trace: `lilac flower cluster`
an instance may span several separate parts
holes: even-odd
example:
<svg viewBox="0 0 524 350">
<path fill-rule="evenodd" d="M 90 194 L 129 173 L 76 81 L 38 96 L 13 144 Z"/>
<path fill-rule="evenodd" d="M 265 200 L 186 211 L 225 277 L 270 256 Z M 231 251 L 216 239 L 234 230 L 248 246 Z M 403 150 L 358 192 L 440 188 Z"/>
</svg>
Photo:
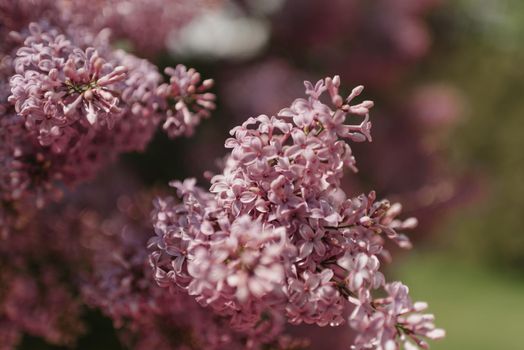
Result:
<svg viewBox="0 0 524 350">
<path fill-rule="evenodd" d="M 193 69 L 188 69 L 181 65 L 165 70 L 172 77 L 168 83 L 162 83 L 162 77 L 153 64 L 123 51 L 112 49 L 104 32 L 94 37 L 72 29 L 64 33 L 46 24 L 31 23 L 26 30 L 10 35 L 18 44 L 1 60 L 0 75 L 9 80 L 9 86 L 2 81 L 0 88 L 1 138 L 0 151 L 0 198 L 3 202 L 2 211 L 26 195 L 37 194 L 37 202 L 41 204 L 62 183 L 70 186 L 93 177 L 101 167 L 123 152 L 142 151 L 151 139 L 158 125 L 162 123 L 169 136 L 190 135 L 202 118 L 209 116 L 209 110 L 214 108 L 214 94 L 206 92 L 213 84 L 212 79 L 201 82 L 200 75 Z"/>
<path fill-rule="evenodd" d="M 163 101 L 172 101 L 172 107 L 167 109 L 167 116 L 163 124 L 163 128 L 170 137 L 176 137 L 183 134 L 189 136 L 193 134 L 195 128 L 199 123 L 202 118 L 206 118 L 210 116 L 210 110 L 215 109 L 215 95 L 206 91 L 213 85 L 213 81 L 209 79 L 202 81 L 199 73 L 192 68 L 188 69 L 184 65 L 179 65 L 174 68 L 166 68 L 165 73 L 170 76 L 170 84 L 161 84 L 157 90 L 157 94 L 161 97 Z"/>
<path fill-rule="evenodd" d="M 377 199 L 375 193 L 351 197 L 341 189 L 341 180 L 346 166 L 356 172 L 355 159 L 346 140 L 357 142 L 371 141 L 369 110 L 374 104 L 370 101 L 352 103 L 362 92 L 362 86 L 353 89 L 345 100 L 339 93 L 340 78 L 336 76 L 318 81 L 315 85 L 305 82 L 307 99 L 298 99 L 272 117 L 262 115 L 248 120 L 230 131 L 233 137 L 226 140 L 225 147 L 231 149 L 222 174 L 213 176 L 209 192 L 196 187 L 194 179 L 172 183 L 183 203 L 177 204 L 172 197 L 155 199 L 152 217 L 156 235 L 149 240 L 153 251 L 150 256 L 158 285 L 185 291 L 203 305 L 211 307 L 215 313 L 229 318 L 233 329 L 271 338 L 279 333 L 286 318 L 292 324 L 302 323 L 337 326 L 344 323 L 343 307 L 352 304 L 357 306 L 348 323 L 359 333 L 354 349 L 398 349 L 407 337 L 424 348 L 422 337 L 434 339 L 443 337 L 443 331 L 435 329 L 431 316 L 418 314 L 421 304 L 411 304 L 405 287 L 397 282 L 386 284 L 379 262 L 390 257 L 384 246 L 386 237 L 405 249 L 410 247 L 409 239 L 399 232 L 416 226 L 416 219 L 399 220 L 401 205 Z M 371 292 L 384 288 L 390 296 L 385 299 L 374 299 Z M 320 100 L 327 93 L 331 107 Z M 354 118 L 361 118 L 356 122 L 345 121 Z"/>
<path fill-rule="evenodd" d="M 15 107 L 16 113 L 25 118 L 25 124 L 28 132 L 36 134 L 39 142 L 42 146 L 51 146 L 53 152 L 62 153 L 73 143 L 77 143 L 76 137 L 83 136 L 77 129 L 82 128 L 87 129 L 90 125 L 105 126 L 112 125 L 121 113 L 120 102 L 116 96 L 118 91 L 117 84 L 125 80 L 127 69 L 123 66 L 115 66 L 100 56 L 97 50 L 91 47 L 85 50 L 72 44 L 64 35 L 60 35 L 56 30 L 44 31 L 37 24 L 33 23 L 29 27 L 30 33 L 24 41 L 24 46 L 19 49 L 13 62 L 16 74 L 12 76 L 10 82 L 12 95 L 8 99 Z"/>
<path fill-rule="evenodd" d="M 434 328 L 434 316 L 430 314 L 421 314 L 427 307 L 427 303 L 423 302 L 412 303 L 408 295 L 409 289 L 399 281 L 384 285 L 388 297 L 371 300 L 369 295 L 360 299 L 367 299 L 368 303 L 362 303 L 361 300 L 357 301 L 358 305 L 351 316 L 351 325 L 358 333 L 353 350 L 369 349 L 369 344 L 373 344 L 377 349 L 396 349 L 403 343 L 405 350 L 414 350 L 418 347 L 428 350 L 429 346 L 422 336 L 431 339 L 439 339 L 445 336 L 445 332 L 441 329 Z"/>
</svg>

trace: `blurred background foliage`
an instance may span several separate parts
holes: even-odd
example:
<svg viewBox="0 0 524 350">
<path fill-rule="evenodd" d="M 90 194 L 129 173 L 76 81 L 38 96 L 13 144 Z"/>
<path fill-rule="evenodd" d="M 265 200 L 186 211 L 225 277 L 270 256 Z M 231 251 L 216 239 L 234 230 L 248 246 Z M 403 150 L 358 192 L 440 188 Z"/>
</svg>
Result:
<svg viewBox="0 0 524 350">
<path fill-rule="evenodd" d="M 524 89 L 524 71 L 521 66 L 524 56 L 524 3 L 517 1 L 482 1 L 487 6 L 481 6 L 477 1 L 461 1 L 450 10 L 456 20 L 447 31 L 440 30 L 442 37 L 438 39 L 436 53 L 431 56 L 423 75 L 436 77 L 450 81 L 464 93 L 468 102 L 468 109 L 462 121 L 450 137 L 449 158 L 455 167 L 468 168 L 486 176 L 483 199 L 454 215 L 452 222 L 442 235 L 441 240 L 455 246 L 459 254 L 504 268 L 510 268 L 524 274 L 524 236 L 522 232 L 522 209 L 524 205 L 524 185 L 522 181 L 524 172 L 524 139 L 522 135 L 524 124 L 524 101 L 521 94 Z"/>
<path fill-rule="evenodd" d="M 451 213 L 445 221 L 435 229 L 435 235 L 412 256 L 403 261 L 395 273 L 409 285 L 415 297 L 427 299 L 448 335 L 444 342 L 433 344 L 432 349 L 517 349 L 522 347 L 519 334 L 524 330 L 522 315 L 524 311 L 524 234 L 523 230 L 524 186 L 524 70 L 522 66 L 524 55 L 524 3 L 517 0 L 491 1 L 460 0 L 450 3 L 432 16 L 432 25 L 435 31 L 434 51 L 423 64 L 416 79 L 436 79 L 450 82 L 464 94 L 467 104 L 463 117 L 446 141 L 448 158 L 455 169 L 469 169 L 482 178 L 481 192 L 475 201 Z"/>
<path fill-rule="evenodd" d="M 399 62 L 393 71 L 403 71 L 392 78 L 384 65 L 369 66 L 370 74 L 366 76 L 356 65 L 354 71 L 340 72 L 337 65 L 351 64 L 352 53 L 367 49 L 371 58 L 374 48 L 373 30 L 353 31 L 351 13 L 341 14 L 351 19 L 347 24 L 343 20 L 332 34 L 328 29 L 324 38 L 299 41 L 298 32 L 280 28 L 286 24 L 296 29 L 301 27 L 300 8 L 316 1 L 268 1 L 266 5 L 261 1 L 237 1 L 237 8 L 228 16 L 238 22 L 243 15 L 257 21 L 240 23 L 246 36 L 238 39 L 247 53 L 234 46 L 224 46 L 216 55 L 205 46 L 211 41 L 204 36 L 202 47 L 173 50 L 159 59 L 161 67 L 178 61 L 195 67 L 206 77 L 216 78 L 219 108 L 212 119 L 203 123 L 194 138 L 171 141 L 159 134 L 144 154 L 126 155 L 123 160 L 127 167 L 140 175 L 146 184 L 162 186 L 173 178 L 198 177 L 211 166 L 210 160 L 224 156 L 223 141 L 229 129 L 252 114 L 276 112 L 272 105 L 263 110 L 254 103 L 245 103 L 245 96 L 251 94 L 261 102 L 284 98 L 285 104 L 301 94 L 301 79 L 316 80 L 327 74 L 341 74 L 346 89 L 358 82 L 370 86 L 364 95 L 376 101 L 374 145 L 357 145 L 356 151 L 361 171 L 358 184 L 349 183 L 358 190 L 377 188 L 380 195 L 397 198 L 406 203 L 407 211 L 421 218 L 421 229 L 415 235 L 415 251 L 403 254 L 391 268 L 390 274 L 410 285 L 414 298 L 428 301 L 439 326 L 448 330 L 447 340 L 432 344 L 432 349 L 464 350 L 517 349 L 522 347 L 518 331 L 524 331 L 522 316 L 524 311 L 524 198 L 524 3 L 520 0 L 464 0 L 442 1 L 423 17 L 431 39 L 431 49 L 422 55 L 415 52 L 416 59 L 385 55 L 388 59 Z M 423 134 L 405 118 L 404 110 L 413 99 L 413 89 L 430 83 L 450 88 L 459 100 L 451 122 L 423 124 Z M 91 330 L 78 344 L 79 349 L 119 349 L 109 321 L 97 314 L 89 314 Z M 431 197 L 443 196 L 442 204 L 418 205 L 410 193 L 420 193 L 427 182 L 433 182 Z M 259 88 L 274 93 L 268 97 L 248 84 L 264 83 L 265 69 L 249 70 L 268 62 L 272 73 L 280 79 Z M 38 339 L 24 338 L 23 349 L 49 348 Z M 339 31 L 348 24 L 348 35 L 354 35 L 347 44 L 340 44 L 346 33 Z M 382 18 L 365 17 L 354 20 L 367 23 L 383 22 Z M 327 56 L 341 54 L 336 50 L 346 50 L 341 57 L 330 62 Z M 414 144 L 426 144 L 426 151 L 417 153 Z M 428 155 L 438 158 L 429 165 L 424 163 Z M 350 1 L 361 7 L 372 6 L 363 1 Z M 249 82 L 255 72 L 263 78 Z M 322 23 L 310 22 L 306 26 L 321 27 Z M 363 49 L 354 43 L 372 43 Z M 456 194 L 445 195 L 451 186 Z M 333 37 L 335 42 L 317 42 Z M 381 16 L 396 16 L 394 11 Z M 393 162 L 387 158 L 396 154 Z"/>
</svg>

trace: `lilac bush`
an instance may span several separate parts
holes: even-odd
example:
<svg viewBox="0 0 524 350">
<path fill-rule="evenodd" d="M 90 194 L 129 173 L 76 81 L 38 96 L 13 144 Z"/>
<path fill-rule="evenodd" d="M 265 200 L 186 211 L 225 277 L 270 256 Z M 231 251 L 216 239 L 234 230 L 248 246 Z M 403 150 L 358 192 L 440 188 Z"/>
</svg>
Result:
<svg viewBox="0 0 524 350">
<path fill-rule="evenodd" d="M 202 10 L 203 5 L 220 5 L 223 1 L 72 0 L 0 0 L 0 157 L 0 350 L 17 348 L 25 334 L 42 338 L 48 343 L 72 347 L 87 330 L 83 317 L 87 308 L 95 309 L 111 320 L 122 344 L 132 349 L 307 349 L 308 341 L 289 336 L 288 325 L 307 324 L 336 327 L 347 323 L 356 337 L 351 348 L 385 350 L 427 348 L 426 340 L 443 338 L 444 331 L 435 327 L 433 315 L 424 313 L 427 305 L 410 299 L 407 287 L 400 282 L 387 282 L 381 266 L 391 258 L 385 246 L 389 240 L 404 249 L 412 246 L 404 232 L 418 225 L 415 218 L 399 219 L 402 205 L 379 199 L 374 191 L 359 195 L 342 184 L 345 169 L 357 172 L 356 161 L 349 143 L 371 141 L 370 100 L 358 101 L 364 87 L 355 87 L 346 98 L 341 97 L 339 76 L 305 84 L 307 98 L 300 98 L 274 115 L 253 116 L 232 130 L 224 146 L 229 150 L 220 173 L 210 177 L 209 190 L 197 186 L 195 178 L 171 182 L 179 199 L 152 191 L 130 181 L 129 173 L 108 166 L 126 152 L 144 152 L 158 128 L 171 138 L 194 135 L 197 126 L 216 108 L 211 79 L 202 79 L 200 73 L 179 63 L 160 71 L 153 58 L 165 49 L 166 41 Z"/>
</svg>

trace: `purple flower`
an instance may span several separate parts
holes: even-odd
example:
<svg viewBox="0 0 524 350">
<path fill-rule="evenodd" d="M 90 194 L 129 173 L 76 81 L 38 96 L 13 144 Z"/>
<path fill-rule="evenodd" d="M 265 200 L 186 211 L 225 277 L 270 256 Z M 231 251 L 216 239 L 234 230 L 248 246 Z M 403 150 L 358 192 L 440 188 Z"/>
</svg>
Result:
<svg viewBox="0 0 524 350">
<path fill-rule="evenodd" d="M 199 124 L 200 120 L 210 116 L 210 110 L 215 109 L 215 95 L 206 91 L 213 86 L 213 81 L 209 79 L 201 82 L 200 74 L 191 68 L 189 69 L 182 65 L 178 65 L 174 68 L 167 67 L 164 72 L 171 77 L 169 84 L 163 84 L 158 87 L 157 93 L 168 105 L 163 106 L 167 111 L 167 116 L 163 124 L 163 128 L 171 138 L 181 135 L 190 136 L 193 132 L 195 126 Z"/>
<path fill-rule="evenodd" d="M 396 327 L 405 323 L 403 319 L 374 312 L 371 294 L 377 288 L 390 288 L 380 270 L 379 258 L 388 258 L 389 254 L 384 247 L 386 237 L 404 247 L 409 248 L 409 239 L 396 231 L 412 228 L 416 223 L 415 219 L 397 220 L 401 208 L 385 200 L 377 201 L 375 193 L 353 197 L 342 190 L 341 181 L 345 167 L 356 169 L 350 146 L 342 138 L 357 142 L 370 140 L 369 108 L 373 105 L 370 101 L 351 104 L 362 91 L 362 87 L 355 88 L 345 100 L 338 94 L 339 77 L 323 79 L 315 84 L 305 83 L 308 99 L 298 99 L 276 116 L 250 118 L 230 131 L 231 136 L 224 145 L 231 150 L 222 173 L 212 177 L 209 192 L 196 188 L 193 183 L 175 185 L 182 198 L 181 204 L 155 211 L 154 223 L 157 230 L 152 255 L 155 269 L 162 269 L 158 281 L 163 285 L 176 285 L 219 314 L 231 316 L 231 327 L 245 327 L 262 322 L 264 313 L 275 313 L 285 316 L 291 324 L 308 323 L 337 326 L 344 322 L 343 311 L 350 304 L 358 305 L 349 323 L 360 332 L 356 348 L 387 349 L 397 343 Z M 324 104 L 320 99 L 327 90 L 335 107 Z M 362 118 L 355 124 L 346 124 L 346 120 L 355 116 Z M 190 284 L 180 283 L 179 279 L 188 280 Z M 377 343 L 374 333 L 381 335 Z M 185 260 L 180 263 L 181 250 Z"/>
<path fill-rule="evenodd" d="M 423 338 L 438 339 L 445 337 L 445 330 L 435 328 L 433 315 L 419 313 L 427 308 L 427 304 L 423 302 L 412 303 L 408 295 L 409 291 L 407 287 L 399 282 L 394 282 L 383 287 L 389 295 L 385 298 L 376 299 L 370 302 L 368 294 L 364 294 L 360 305 L 356 307 L 350 318 L 350 324 L 358 333 L 353 349 L 400 349 L 402 343 L 406 349 L 429 348 L 429 346 Z"/>
<path fill-rule="evenodd" d="M 214 95 L 204 92 L 212 83 L 207 80 L 200 84 L 200 75 L 194 70 L 180 66 L 168 72 L 173 74 L 170 84 L 161 85 L 163 79 L 153 64 L 120 50 L 113 50 L 103 32 L 96 35 L 84 28 L 80 30 L 74 26 L 63 32 L 43 22 L 39 24 L 33 23 L 16 35 L 16 46 L 0 63 L 0 108 L 2 128 L 0 132 L 1 146 L 0 199 L 6 203 L 21 200 L 25 197 L 36 197 L 35 202 L 41 207 L 47 200 L 59 198 L 64 184 L 70 187 L 95 175 L 99 169 L 123 152 L 142 151 L 152 138 L 158 125 L 167 119 L 178 119 L 169 128 L 169 135 L 174 136 L 190 133 L 213 106 Z M 3 210 L 1 216 L 10 221 Z M 174 106 L 169 105 L 171 100 L 177 100 Z"/>
</svg>

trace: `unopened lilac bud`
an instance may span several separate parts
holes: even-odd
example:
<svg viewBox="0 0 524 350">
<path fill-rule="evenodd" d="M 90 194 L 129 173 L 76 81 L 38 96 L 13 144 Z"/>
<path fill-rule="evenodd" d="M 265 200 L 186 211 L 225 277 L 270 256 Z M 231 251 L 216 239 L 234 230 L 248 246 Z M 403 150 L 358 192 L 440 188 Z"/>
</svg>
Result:
<svg viewBox="0 0 524 350">
<path fill-rule="evenodd" d="M 353 99 L 361 94 L 364 89 L 364 86 L 361 85 L 356 87 L 351 91 L 350 95 L 346 98 L 346 100 L 348 103 L 352 101 Z"/>
<path fill-rule="evenodd" d="M 416 218 L 412 217 L 403 221 L 401 226 L 403 230 L 404 229 L 412 229 L 416 228 L 418 224 L 418 220 Z"/>
</svg>

